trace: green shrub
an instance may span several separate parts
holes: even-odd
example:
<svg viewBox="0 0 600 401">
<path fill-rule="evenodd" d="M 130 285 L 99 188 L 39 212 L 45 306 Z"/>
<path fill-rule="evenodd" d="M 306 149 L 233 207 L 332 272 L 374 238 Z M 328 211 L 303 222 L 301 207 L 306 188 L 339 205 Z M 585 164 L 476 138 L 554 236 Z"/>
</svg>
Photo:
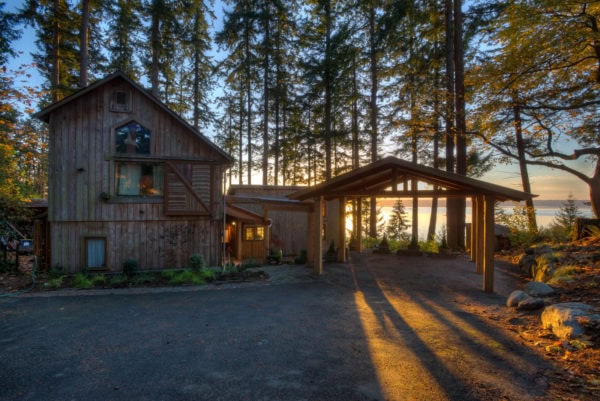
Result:
<svg viewBox="0 0 600 401">
<path fill-rule="evenodd" d="M 153 274 L 145 273 L 141 273 L 143 274 L 138 274 L 132 279 L 132 283 L 136 285 L 153 283 L 156 279 L 154 275 Z"/>
<path fill-rule="evenodd" d="M 363 237 L 362 239 L 362 243 L 363 249 L 366 249 L 375 248 L 379 241 L 378 242 L 377 238 L 369 237 Z"/>
<path fill-rule="evenodd" d="M 189 264 L 191 269 L 198 271 L 206 268 L 206 264 L 205 260 L 203 256 L 199 254 L 192 254 L 189 259 Z"/>
<path fill-rule="evenodd" d="M 89 278 L 92 283 L 92 285 L 99 284 L 103 284 L 106 282 L 106 278 L 104 274 L 99 274 L 95 275 L 89 276 Z"/>
<path fill-rule="evenodd" d="M 250 258 L 243 261 L 242 260 L 241 268 L 242 270 L 245 269 L 249 268 L 262 266 L 263 265 L 256 260 L 252 258 Z"/>
<path fill-rule="evenodd" d="M 205 273 L 204 271 L 200 271 L 182 270 L 184 271 L 175 272 L 169 280 L 169 284 L 175 285 L 184 284 L 188 284 L 201 285 L 206 283 Z"/>
<path fill-rule="evenodd" d="M 431 253 L 439 253 L 439 249 L 438 243 L 434 240 L 430 240 L 426 242 L 421 241 L 420 243 L 419 241 L 419 249 L 424 252 Z"/>
<path fill-rule="evenodd" d="M 82 272 L 78 272 L 73 278 L 73 285 L 77 288 L 82 289 L 86 289 L 90 288 L 94 285 L 93 284 L 92 280 L 88 277 L 86 273 Z"/>
<path fill-rule="evenodd" d="M 123 275 L 124 273 L 127 277 L 131 277 L 134 275 L 138 272 L 139 266 L 137 260 L 133 259 L 127 259 L 123 264 Z"/>
<path fill-rule="evenodd" d="M 63 275 L 64 276 L 59 276 L 48 280 L 45 285 L 46 287 L 51 288 L 57 289 L 62 287 L 65 276 Z"/>
<path fill-rule="evenodd" d="M 557 269 L 553 272 L 552 276 L 548 282 L 551 286 L 552 284 L 556 285 L 562 281 L 569 281 L 578 273 L 579 269 L 577 266 L 569 265 L 565 265 Z"/>
<path fill-rule="evenodd" d="M 113 286 L 117 287 L 122 286 L 127 283 L 128 283 L 128 278 L 126 275 L 122 274 L 119 274 L 112 276 L 110 280 L 110 285 Z"/>
</svg>

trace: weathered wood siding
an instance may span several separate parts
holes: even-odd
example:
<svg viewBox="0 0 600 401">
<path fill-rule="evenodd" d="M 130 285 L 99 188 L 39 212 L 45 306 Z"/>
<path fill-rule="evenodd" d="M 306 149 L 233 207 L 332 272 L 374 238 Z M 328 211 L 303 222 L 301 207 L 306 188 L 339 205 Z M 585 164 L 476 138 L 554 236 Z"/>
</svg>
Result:
<svg viewBox="0 0 600 401">
<path fill-rule="evenodd" d="M 138 259 L 140 268 L 182 267 L 191 253 L 202 253 L 210 264 L 218 264 L 220 245 L 218 241 L 222 219 L 221 186 L 223 156 L 198 138 L 194 132 L 122 79 L 116 78 L 53 111 L 50 116 L 48 216 L 51 228 L 51 266 L 58 265 L 68 267 L 69 271 L 77 271 L 83 262 L 83 238 L 90 235 L 107 236 L 110 270 L 119 270 L 123 260 L 130 258 Z M 135 120 L 152 132 L 150 153 L 147 157 L 154 162 L 171 160 L 195 162 L 192 187 L 202 201 L 195 204 L 187 196 L 179 216 L 167 216 L 163 198 L 141 198 L 119 199 L 116 195 L 116 146 L 115 129 Z M 111 112 L 111 97 L 116 89 L 130 93 L 131 112 Z M 190 212 L 192 207 L 204 204 L 202 213 Z M 183 241 L 180 230 L 190 233 Z M 169 237 L 175 230 L 177 241 Z M 109 194 L 110 200 L 103 199 L 102 194 Z M 168 176 L 164 184 L 166 188 L 170 181 Z M 175 246 L 171 250 L 167 245 L 171 243 Z"/>
</svg>

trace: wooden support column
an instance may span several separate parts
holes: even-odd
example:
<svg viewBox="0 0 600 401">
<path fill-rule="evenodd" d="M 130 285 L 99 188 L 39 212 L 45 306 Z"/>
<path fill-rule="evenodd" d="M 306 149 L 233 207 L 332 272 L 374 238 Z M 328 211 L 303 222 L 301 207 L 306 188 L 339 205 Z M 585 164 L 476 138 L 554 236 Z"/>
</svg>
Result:
<svg viewBox="0 0 600 401">
<path fill-rule="evenodd" d="M 235 253 L 234 258 L 241 263 L 242 259 L 242 239 L 243 225 L 241 221 L 237 221 L 237 223 L 235 229 Z"/>
<path fill-rule="evenodd" d="M 495 198 L 492 196 L 485 196 L 484 203 L 484 235 L 485 239 L 484 250 L 484 260 L 483 267 L 484 273 L 483 286 L 484 292 L 493 293 L 494 289 L 494 242 L 495 238 L 494 227 L 494 220 Z"/>
<path fill-rule="evenodd" d="M 346 198 L 342 197 L 338 199 L 338 253 L 337 258 L 338 262 L 342 263 L 346 263 Z"/>
<path fill-rule="evenodd" d="M 307 261 L 306 263 L 307 267 L 313 267 L 314 257 L 314 247 L 315 239 L 314 241 L 315 231 L 314 227 L 315 225 L 316 216 L 317 210 L 316 212 L 316 207 L 308 213 L 307 236 L 308 240 L 307 241 Z"/>
<path fill-rule="evenodd" d="M 476 202 L 477 206 L 476 217 L 477 221 L 476 230 L 476 239 L 477 243 L 476 248 L 476 272 L 479 274 L 483 274 L 484 268 L 484 246 L 485 242 L 484 231 L 484 197 L 481 195 L 477 195 Z"/>
<path fill-rule="evenodd" d="M 315 199 L 314 212 L 315 220 L 314 218 L 313 236 L 314 234 L 313 243 L 313 273 L 316 275 L 321 275 L 323 271 L 323 243 L 322 239 L 323 217 L 323 210 L 324 200 L 322 196 Z"/>
<path fill-rule="evenodd" d="M 362 198 L 358 198 L 357 201 L 357 210 L 358 220 L 357 222 L 358 226 L 356 227 L 357 243 L 357 249 L 358 253 L 362 253 L 362 223 L 361 225 L 362 219 Z"/>
<path fill-rule="evenodd" d="M 476 260 L 476 246 L 477 242 L 476 237 L 476 222 L 477 218 L 476 211 L 476 196 L 471 196 L 471 222 L 470 231 L 468 236 L 470 241 L 469 242 L 469 251 L 470 261 L 475 262 Z"/>
<path fill-rule="evenodd" d="M 270 254 L 271 248 L 270 250 L 271 240 L 271 230 L 269 226 L 270 225 L 265 225 L 265 234 L 264 232 L 265 238 L 264 237 L 265 254 L 267 258 Z M 269 218 L 269 212 L 267 208 L 263 206 L 263 222 L 267 222 Z"/>
</svg>

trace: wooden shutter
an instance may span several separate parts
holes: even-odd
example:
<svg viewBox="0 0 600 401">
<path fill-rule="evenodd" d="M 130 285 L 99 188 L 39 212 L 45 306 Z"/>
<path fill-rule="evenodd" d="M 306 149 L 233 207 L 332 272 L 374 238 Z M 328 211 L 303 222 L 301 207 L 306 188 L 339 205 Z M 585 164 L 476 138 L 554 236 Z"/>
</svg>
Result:
<svg viewBox="0 0 600 401">
<path fill-rule="evenodd" d="M 183 162 L 169 161 L 165 163 L 165 185 L 164 203 L 166 215 L 211 215 L 212 174 L 212 165 L 206 164 Z"/>
</svg>

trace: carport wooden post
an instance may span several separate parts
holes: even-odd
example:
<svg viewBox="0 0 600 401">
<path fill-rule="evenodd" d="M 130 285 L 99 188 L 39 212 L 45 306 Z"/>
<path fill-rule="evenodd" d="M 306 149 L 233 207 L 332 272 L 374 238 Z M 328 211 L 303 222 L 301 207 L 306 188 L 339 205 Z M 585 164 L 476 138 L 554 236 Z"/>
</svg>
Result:
<svg viewBox="0 0 600 401">
<path fill-rule="evenodd" d="M 357 249 L 358 253 L 362 253 L 362 224 L 361 226 L 362 218 L 362 198 L 358 197 L 360 198 L 357 198 L 357 217 L 356 221 L 357 227 L 355 228 L 357 244 Z"/>
<path fill-rule="evenodd" d="M 485 239 L 484 252 L 484 262 L 483 267 L 484 277 L 483 288 L 485 292 L 493 293 L 494 289 L 494 231 L 494 219 L 495 197 L 487 195 L 484 200 L 484 235 Z"/>
<path fill-rule="evenodd" d="M 319 196 L 321 197 L 315 198 L 313 216 L 314 214 L 313 241 L 313 273 L 316 275 L 321 275 L 323 271 L 323 248 L 322 239 L 323 217 L 323 210 L 324 200 L 323 196 Z"/>
<path fill-rule="evenodd" d="M 241 263 L 242 259 L 242 239 L 243 223 L 240 221 L 238 221 L 236 226 L 235 233 L 235 256 L 234 254 L 235 259 Z"/>
<path fill-rule="evenodd" d="M 484 231 L 484 197 L 481 195 L 476 195 L 476 206 L 477 204 L 476 213 L 476 218 L 477 222 L 476 229 L 476 272 L 479 274 L 483 274 L 484 270 L 484 246 L 485 242 Z"/>
<path fill-rule="evenodd" d="M 346 198 L 341 196 L 338 200 L 338 245 L 338 254 L 337 256 L 338 262 L 345 263 L 346 261 Z"/>
<path fill-rule="evenodd" d="M 307 261 L 306 263 L 307 267 L 313 267 L 314 257 L 315 229 L 316 211 L 316 204 L 313 208 L 308 214 L 307 235 L 308 238 L 307 243 Z"/>
</svg>

